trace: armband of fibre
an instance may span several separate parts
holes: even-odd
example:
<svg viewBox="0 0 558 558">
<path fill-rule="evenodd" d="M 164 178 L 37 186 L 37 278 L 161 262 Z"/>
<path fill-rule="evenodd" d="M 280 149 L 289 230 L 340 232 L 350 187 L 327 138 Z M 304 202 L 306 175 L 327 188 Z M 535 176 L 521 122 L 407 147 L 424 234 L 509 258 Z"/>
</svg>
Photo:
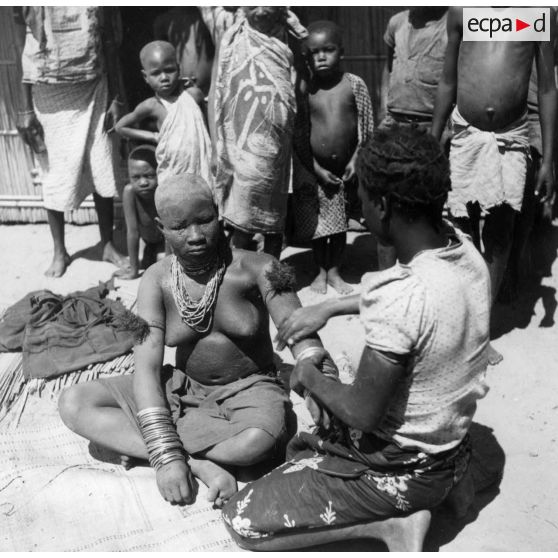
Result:
<svg viewBox="0 0 558 558">
<path fill-rule="evenodd" d="M 264 273 L 269 286 L 265 298 L 269 295 L 282 294 L 290 292 L 296 292 L 296 278 L 294 268 L 288 264 L 274 260 L 269 269 Z"/>
</svg>

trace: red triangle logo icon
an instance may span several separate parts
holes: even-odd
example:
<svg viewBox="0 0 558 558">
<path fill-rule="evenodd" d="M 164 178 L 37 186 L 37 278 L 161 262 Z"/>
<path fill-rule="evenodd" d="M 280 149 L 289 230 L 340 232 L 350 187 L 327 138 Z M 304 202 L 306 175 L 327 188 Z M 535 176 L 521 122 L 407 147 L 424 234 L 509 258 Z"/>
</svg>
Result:
<svg viewBox="0 0 558 558">
<path fill-rule="evenodd" d="M 517 18 L 516 19 L 516 31 L 519 31 L 531 26 L 531 25 Z"/>
</svg>

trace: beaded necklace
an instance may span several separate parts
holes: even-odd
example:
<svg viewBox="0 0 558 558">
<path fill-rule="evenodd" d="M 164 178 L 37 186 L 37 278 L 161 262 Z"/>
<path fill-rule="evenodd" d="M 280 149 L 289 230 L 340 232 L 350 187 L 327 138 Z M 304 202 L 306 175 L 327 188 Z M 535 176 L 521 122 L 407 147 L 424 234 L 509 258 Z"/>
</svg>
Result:
<svg viewBox="0 0 558 558">
<path fill-rule="evenodd" d="M 206 285 L 202 298 L 194 300 L 188 295 L 185 278 L 185 273 L 176 255 L 173 255 L 171 261 L 171 290 L 182 321 L 197 332 L 202 333 L 206 333 L 212 325 L 213 321 L 213 311 L 220 284 L 224 276 L 226 268 L 225 258 L 219 257 L 218 261 L 214 263 L 215 269 L 214 274 Z"/>
</svg>

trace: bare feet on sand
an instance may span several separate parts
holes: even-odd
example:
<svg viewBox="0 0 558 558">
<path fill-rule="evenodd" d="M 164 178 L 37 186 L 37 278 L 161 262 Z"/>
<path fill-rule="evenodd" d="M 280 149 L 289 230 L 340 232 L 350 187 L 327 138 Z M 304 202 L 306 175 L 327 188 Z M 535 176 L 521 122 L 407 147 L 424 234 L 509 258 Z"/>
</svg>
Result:
<svg viewBox="0 0 558 558">
<path fill-rule="evenodd" d="M 499 364 L 503 359 L 503 355 L 500 353 L 489 343 L 488 352 L 488 364 L 493 366 Z"/>
<path fill-rule="evenodd" d="M 126 265 L 128 259 L 118 251 L 115 247 L 112 242 L 108 242 L 105 246 L 103 250 L 102 260 L 106 262 L 112 263 L 118 267 L 122 267 Z"/>
<path fill-rule="evenodd" d="M 327 284 L 337 291 L 341 295 L 350 294 L 354 289 L 349 284 L 342 280 L 337 269 L 332 267 L 327 273 Z"/>
<path fill-rule="evenodd" d="M 201 459 L 195 459 L 190 456 L 188 463 L 194 475 L 208 487 L 207 500 L 214 503 L 215 507 L 221 508 L 238 489 L 235 477 L 224 469 L 212 461 Z"/>
<path fill-rule="evenodd" d="M 64 251 L 63 253 L 55 253 L 52 261 L 50 266 L 45 272 L 45 276 L 49 277 L 53 277 L 57 278 L 62 276 L 65 272 L 71 261 L 71 259 L 68 253 Z"/>
<path fill-rule="evenodd" d="M 311 282 L 310 289 L 314 292 L 321 294 L 325 294 L 327 291 L 327 272 L 322 268 L 312 283 Z"/>
</svg>

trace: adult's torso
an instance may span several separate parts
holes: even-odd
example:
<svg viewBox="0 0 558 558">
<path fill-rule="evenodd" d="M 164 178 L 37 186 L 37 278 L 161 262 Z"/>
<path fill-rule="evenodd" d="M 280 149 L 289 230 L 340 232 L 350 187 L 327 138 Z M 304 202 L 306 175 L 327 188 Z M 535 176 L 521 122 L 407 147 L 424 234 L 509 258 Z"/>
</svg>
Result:
<svg viewBox="0 0 558 558">
<path fill-rule="evenodd" d="M 193 80 L 198 87 L 207 95 L 211 81 L 211 73 L 215 49 L 209 32 L 204 23 L 197 7 L 188 6 L 174 8 L 161 16 L 156 23 L 156 38 L 166 40 L 176 48 L 181 77 L 186 79 Z"/>
<path fill-rule="evenodd" d="M 447 43 L 447 13 L 436 20 L 425 22 L 424 27 L 416 28 L 409 22 L 408 10 L 395 15 L 391 23 L 393 27 L 394 54 L 389 82 L 387 106 L 389 110 L 398 113 L 432 117 L 437 87 L 442 74 Z"/>
<path fill-rule="evenodd" d="M 208 334 L 197 333 L 183 322 L 178 312 L 172 292 L 170 281 L 170 258 L 166 258 L 163 265 L 162 281 L 164 300 L 166 311 L 166 346 L 177 346 L 176 365 L 196 381 L 208 385 L 226 384 L 270 367 L 273 362 L 273 353 L 269 329 L 269 319 L 267 310 L 252 272 L 242 265 L 242 257 L 237 255 L 228 267 L 217 297 L 215 308 L 213 326 Z"/>
<path fill-rule="evenodd" d="M 461 42 L 458 62 L 457 105 L 462 116 L 472 125 L 482 130 L 493 131 L 505 128 L 520 118 L 527 111 L 527 99 L 536 43 L 528 42 Z M 486 109 L 493 109 L 493 117 L 490 116 L 491 111 Z"/>
<path fill-rule="evenodd" d="M 25 47 L 22 58 L 24 81 L 35 83 L 59 83 L 88 81 L 100 77 L 104 70 L 101 41 L 103 21 L 103 9 L 99 7 L 75 6 L 46 6 L 31 8 L 35 13 L 33 31 L 28 23 Z"/>
</svg>

